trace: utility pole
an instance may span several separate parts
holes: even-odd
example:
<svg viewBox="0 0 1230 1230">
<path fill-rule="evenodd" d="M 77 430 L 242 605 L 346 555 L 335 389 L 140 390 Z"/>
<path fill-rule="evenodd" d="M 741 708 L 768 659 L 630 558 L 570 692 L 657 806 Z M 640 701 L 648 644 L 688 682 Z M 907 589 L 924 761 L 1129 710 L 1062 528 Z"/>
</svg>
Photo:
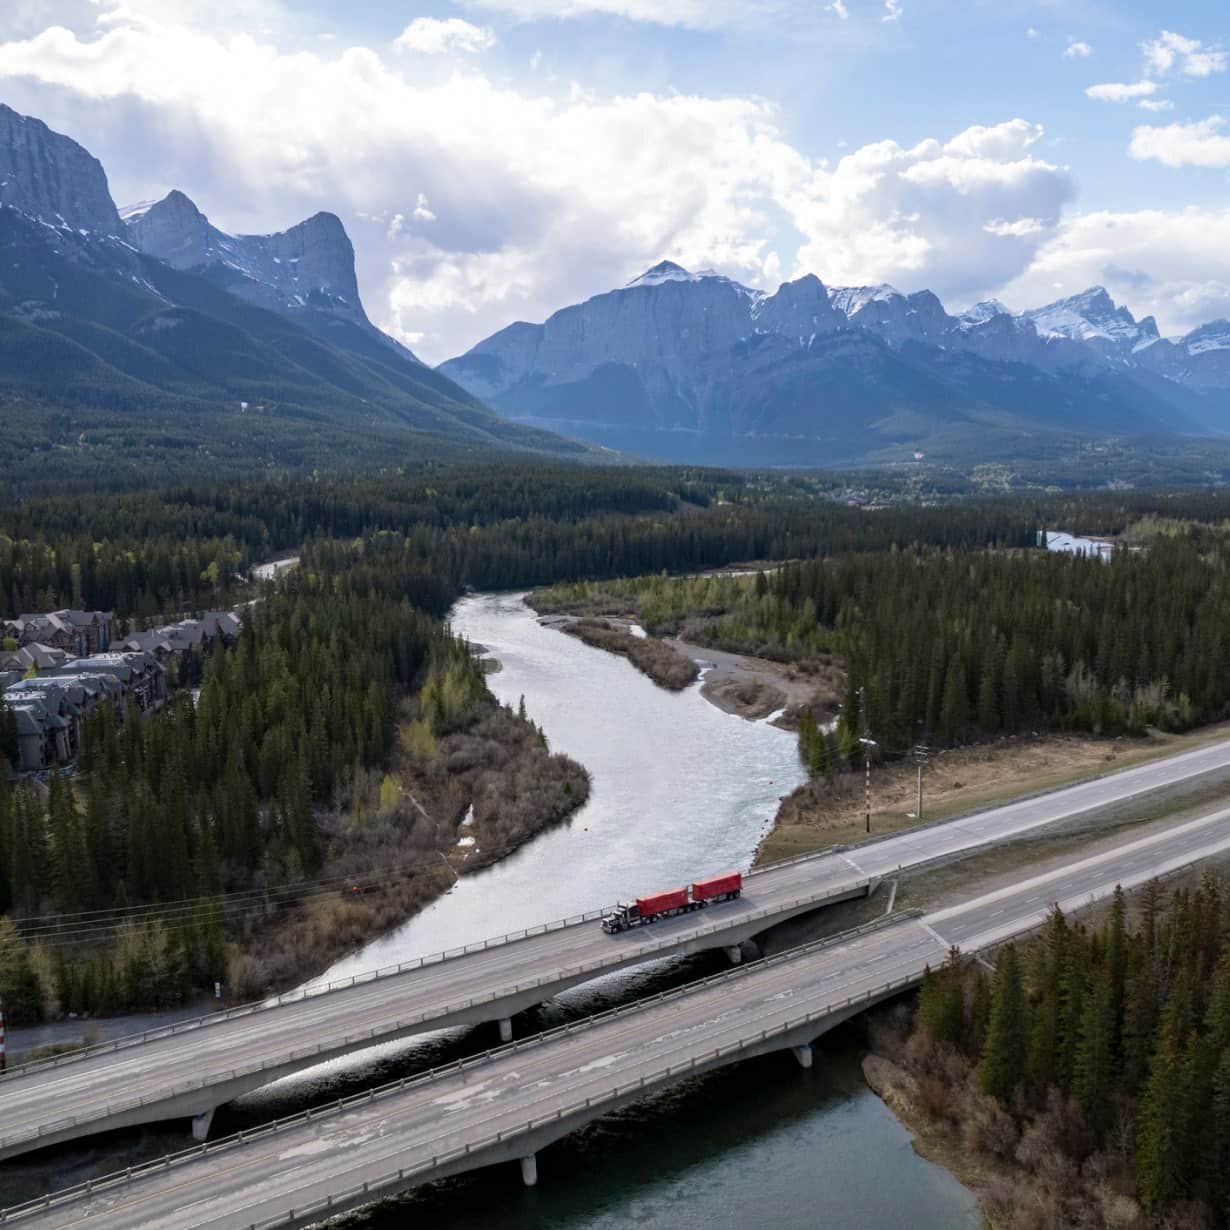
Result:
<svg viewBox="0 0 1230 1230">
<path fill-rule="evenodd" d="M 870 736 L 868 728 L 867 707 L 864 687 L 859 687 L 859 693 L 862 721 L 862 735 L 859 740 L 864 750 L 865 772 L 865 830 L 869 835 L 871 831 L 871 750 L 878 745 Z"/>
<path fill-rule="evenodd" d="M 928 758 L 930 748 L 924 744 L 917 744 L 913 750 L 917 765 L 917 797 L 916 818 L 920 824 L 923 819 L 923 768 Z"/>
</svg>

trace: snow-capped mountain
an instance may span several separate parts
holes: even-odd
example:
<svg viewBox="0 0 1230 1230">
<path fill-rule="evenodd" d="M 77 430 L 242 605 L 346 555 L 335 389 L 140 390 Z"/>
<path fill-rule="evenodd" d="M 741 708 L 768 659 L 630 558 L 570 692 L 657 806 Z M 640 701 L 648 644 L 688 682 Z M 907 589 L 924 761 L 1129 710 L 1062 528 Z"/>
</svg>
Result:
<svg viewBox="0 0 1230 1230">
<path fill-rule="evenodd" d="M 1205 324 L 1177 339 L 1161 339 L 1137 355 L 1140 364 L 1170 380 L 1209 395 L 1230 394 L 1230 321 L 1222 319 Z"/>
<path fill-rule="evenodd" d="M 906 295 L 889 285 L 826 288 L 814 275 L 784 284 L 770 295 L 709 271 L 693 273 L 672 262 L 661 262 L 621 287 L 558 311 L 541 324 L 515 323 L 441 366 L 441 371 L 509 416 L 633 451 L 680 460 L 822 462 L 887 444 L 981 430 L 972 424 L 989 416 L 1017 431 L 1119 434 L 1198 430 L 1207 408 L 1197 387 L 1143 364 L 1158 336 L 1151 317 L 1139 322 L 1099 287 L 1036 311 L 1017 314 L 990 300 L 956 317 L 928 290 Z"/>
<path fill-rule="evenodd" d="M 1143 349 L 1159 339 L 1156 323 L 1152 317 L 1146 317 L 1138 322 L 1126 306 L 1116 306 L 1104 287 L 1096 286 L 1081 293 L 1023 313 L 1022 317 L 1034 325 L 1039 335 L 1045 338 L 1061 338 L 1093 345 L 1119 353 Z"/>
<path fill-rule="evenodd" d="M 173 189 L 163 200 L 122 210 L 125 235 L 134 246 L 180 270 L 193 270 L 243 299 L 285 315 L 344 345 L 347 328 L 359 330 L 367 340 L 410 356 L 410 352 L 373 326 L 368 319 L 359 295 L 353 247 L 339 218 L 324 211 L 285 231 L 269 235 L 232 235 L 217 229 L 184 193 Z"/>
</svg>

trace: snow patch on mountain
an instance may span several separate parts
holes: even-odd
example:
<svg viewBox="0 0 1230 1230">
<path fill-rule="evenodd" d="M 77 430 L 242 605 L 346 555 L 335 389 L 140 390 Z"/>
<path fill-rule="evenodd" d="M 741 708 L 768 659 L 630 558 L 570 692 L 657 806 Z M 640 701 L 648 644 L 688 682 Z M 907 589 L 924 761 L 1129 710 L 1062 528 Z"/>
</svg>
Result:
<svg viewBox="0 0 1230 1230">
<path fill-rule="evenodd" d="M 828 287 L 828 296 L 833 307 L 850 317 L 873 302 L 888 302 L 904 299 L 903 294 L 887 283 L 873 286 L 849 287 Z"/>
<path fill-rule="evenodd" d="M 1133 345 L 1159 337 L 1152 316 L 1137 322 L 1128 308 L 1116 306 L 1105 288 L 1098 285 L 1076 295 L 1022 313 L 1022 318 L 1032 322 L 1041 336 L 1065 338 L 1081 342 L 1101 341 Z"/>
<path fill-rule="evenodd" d="M 958 317 L 958 327 L 965 331 L 980 326 L 991 320 L 1001 316 L 1012 316 L 1010 310 L 999 300 L 993 298 L 979 302 Z"/>
</svg>

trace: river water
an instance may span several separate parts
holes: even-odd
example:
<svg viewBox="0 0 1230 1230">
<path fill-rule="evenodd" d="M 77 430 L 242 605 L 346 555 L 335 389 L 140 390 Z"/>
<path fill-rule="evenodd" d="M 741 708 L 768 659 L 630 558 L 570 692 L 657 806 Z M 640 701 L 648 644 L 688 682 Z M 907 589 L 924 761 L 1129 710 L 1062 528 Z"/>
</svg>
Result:
<svg viewBox="0 0 1230 1230">
<path fill-rule="evenodd" d="M 593 775 L 592 797 L 572 818 L 487 870 L 468 877 L 405 925 L 328 970 L 321 982 L 609 904 L 619 898 L 749 864 L 780 800 L 802 780 L 792 735 L 720 712 L 693 689 L 674 695 L 656 687 L 626 662 L 540 624 L 518 596 L 482 594 L 463 599 L 454 610 L 453 627 L 502 663 L 488 683 L 499 698 L 515 707 L 524 696 L 528 714 L 544 728 L 552 747 L 581 761 Z M 347 1226 L 384 1230 L 414 1224 L 445 1230 L 487 1226 L 508 1230 L 665 1230 L 682 1224 L 743 1225 L 792 1230 L 911 1226 L 919 1230 L 977 1227 L 976 1201 L 953 1177 L 914 1154 L 906 1131 L 860 1080 L 857 1028 L 830 1035 L 812 1072 L 801 1072 L 787 1056 L 772 1056 L 709 1075 L 601 1121 L 541 1154 L 539 1188 L 523 1190 L 515 1167 L 502 1167 L 427 1188 L 348 1218 Z M 243 1100 L 215 1129 L 243 1125 L 450 1057 L 464 1043 L 454 1031 L 374 1050 L 292 1079 Z M 616 975 L 566 994 L 516 1022 L 518 1032 L 546 1026 L 722 968 L 722 957 L 711 954 Z M 494 1042 L 481 1031 L 470 1031 L 469 1049 Z"/>
</svg>

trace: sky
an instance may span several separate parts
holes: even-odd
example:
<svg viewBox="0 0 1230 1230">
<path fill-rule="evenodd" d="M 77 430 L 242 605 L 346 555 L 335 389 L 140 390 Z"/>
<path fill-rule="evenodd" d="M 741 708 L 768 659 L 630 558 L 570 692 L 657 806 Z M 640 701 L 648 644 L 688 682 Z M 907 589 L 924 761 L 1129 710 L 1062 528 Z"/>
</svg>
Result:
<svg viewBox="0 0 1230 1230">
<path fill-rule="evenodd" d="M 1172 335 L 1230 313 L 1230 32 L 1217 0 L 584 0 L 5 0 L 0 9 L 0 100 L 77 139 L 102 160 L 121 207 L 181 189 L 224 231 L 279 231 L 322 209 L 339 214 L 355 245 L 361 293 L 372 320 L 436 363 L 516 320 L 541 320 L 558 308 L 625 283 L 662 258 L 716 271 L 763 290 L 810 272 L 832 286 L 889 282 L 906 292 L 932 288 L 952 311 L 993 296 L 1019 311 L 1098 285 Z"/>
</svg>

